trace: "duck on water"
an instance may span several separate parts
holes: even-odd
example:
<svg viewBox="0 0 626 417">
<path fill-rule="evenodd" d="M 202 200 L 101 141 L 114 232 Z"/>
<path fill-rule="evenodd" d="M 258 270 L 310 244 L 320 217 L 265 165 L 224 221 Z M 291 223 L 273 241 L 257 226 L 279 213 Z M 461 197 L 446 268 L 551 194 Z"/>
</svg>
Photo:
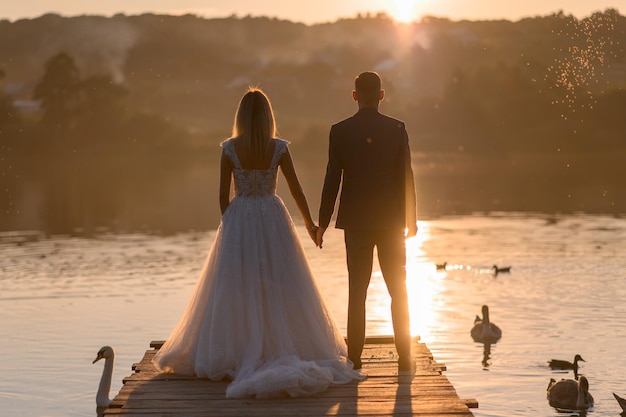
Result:
<svg viewBox="0 0 626 417">
<path fill-rule="evenodd" d="M 494 275 L 498 275 L 500 273 L 510 273 L 511 271 L 511 266 L 499 267 L 495 264 L 494 264 L 491 269 L 493 270 L 494 274 Z"/>
<path fill-rule="evenodd" d="M 548 360 L 548 365 L 551 369 L 556 370 L 574 370 L 574 375 L 577 380 L 578 376 L 578 371 L 579 367 L 578 362 L 581 361 L 586 362 L 579 354 L 576 354 L 573 361 L 571 362 L 564 360 L 554 359 Z"/>
</svg>

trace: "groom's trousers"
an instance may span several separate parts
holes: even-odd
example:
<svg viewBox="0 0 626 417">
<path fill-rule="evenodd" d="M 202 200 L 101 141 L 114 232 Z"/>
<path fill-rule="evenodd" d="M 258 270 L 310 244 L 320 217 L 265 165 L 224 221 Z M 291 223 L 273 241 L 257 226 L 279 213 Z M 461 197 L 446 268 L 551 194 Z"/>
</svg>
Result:
<svg viewBox="0 0 626 417">
<path fill-rule="evenodd" d="M 372 272 L 374 246 L 377 250 L 379 263 L 391 300 L 391 310 L 394 333 L 394 339 L 398 355 L 403 358 L 411 355 L 411 342 L 405 267 L 406 259 L 404 230 L 393 230 L 344 230 L 348 272 L 349 276 L 349 297 L 347 331 L 348 357 L 355 363 L 360 364 L 360 359 L 365 339 L 366 317 L 365 307 L 368 288 Z"/>
</svg>

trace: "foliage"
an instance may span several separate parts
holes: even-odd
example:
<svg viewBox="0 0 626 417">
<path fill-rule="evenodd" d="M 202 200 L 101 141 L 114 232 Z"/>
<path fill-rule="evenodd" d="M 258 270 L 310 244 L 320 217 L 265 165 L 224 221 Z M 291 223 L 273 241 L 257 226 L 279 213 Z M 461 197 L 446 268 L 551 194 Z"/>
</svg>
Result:
<svg viewBox="0 0 626 417">
<path fill-rule="evenodd" d="M 380 110 L 405 120 L 416 156 L 418 186 L 425 197 L 421 213 L 456 210 L 523 209 L 626 211 L 624 188 L 617 178 L 624 178 L 626 168 L 613 157 L 626 150 L 624 109 L 626 104 L 626 18 L 616 10 L 606 10 L 582 19 L 560 13 L 513 21 L 453 21 L 429 16 L 411 24 L 398 24 L 384 14 L 359 16 L 330 23 L 309 25 L 264 17 L 236 17 L 205 19 L 193 15 L 83 16 L 68 18 L 50 14 L 32 20 L 0 21 L 0 87 L 0 148 L 13 170 L 40 160 L 41 172 L 29 171 L 35 182 L 46 176 L 48 163 L 78 168 L 97 167 L 102 175 L 111 176 L 110 165 L 115 163 L 119 188 L 126 177 L 142 183 L 156 179 L 144 176 L 218 158 L 218 143 L 229 135 L 236 104 L 248 85 L 258 85 L 269 93 L 276 111 L 279 131 L 294 144 L 294 154 L 310 174 L 304 186 L 318 187 L 325 158 L 328 126 L 357 110 L 350 96 L 355 74 L 373 68 L 382 74 L 387 95 Z M 13 103 L 31 99 L 41 101 L 40 113 L 20 115 Z M 2 186 L 6 190 L 21 189 L 17 179 L 5 174 Z M 519 199 L 520 190 L 528 191 L 524 199 Z"/>
</svg>

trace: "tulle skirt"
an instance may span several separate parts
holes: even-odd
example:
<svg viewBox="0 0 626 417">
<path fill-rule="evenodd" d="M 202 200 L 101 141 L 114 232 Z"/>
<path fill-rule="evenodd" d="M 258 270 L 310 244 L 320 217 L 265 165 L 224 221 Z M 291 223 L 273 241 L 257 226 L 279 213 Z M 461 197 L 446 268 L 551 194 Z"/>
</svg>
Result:
<svg viewBox="0 0 626 417">
<path fill-rule="evenodd" d="M 307 396 L 326 390 L 330 384 L 340 384 L 363 379 L 365 375 L 352 369 L 352 363 L 348 360 L 345 342 L 321 297 L 293 223 L 281 199 L 275 195 L 260 197 L 235 197 L 225 212 L 193 293 L 181 319 L 166 342 L 152 360 L 160 371 L 205 377 L 215 380 L 232 379 L 225 394 L 229 397 L 246 397 Z"/>
</svg>

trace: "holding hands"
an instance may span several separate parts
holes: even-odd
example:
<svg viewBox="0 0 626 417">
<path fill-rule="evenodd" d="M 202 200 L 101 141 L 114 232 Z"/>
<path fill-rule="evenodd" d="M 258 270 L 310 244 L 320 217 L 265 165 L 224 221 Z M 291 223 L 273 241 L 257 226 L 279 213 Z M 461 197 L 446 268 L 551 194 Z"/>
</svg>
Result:
<svg viewBox="0 0 626 417">
<path fill-rule="evenodd" d="M 326 229 L 327 228 L 318 227 L 318 226 L 314 224 L 309 227 L 307 227 L 308 234 L 316 245 L 316 247 L 322 248 L 323 239 L 323 235 Z"/>
<path fill-rule="evenodd" d="M 316 246 L 322 249 L 323 241 L 323 236 L 326 230 L 326 227 L 318 227 L 316 232 L 316 236 L 315 240 Z"/>
<path fill-rule="evenodd" d="M 319 246 L 317 242 L 317 233 L 319 229 L 317 225 L 313 224 L 311 226 L 307 226 L 307 231 L 310 237 L 316 245 L 317 246 Z"/>
</svg>

